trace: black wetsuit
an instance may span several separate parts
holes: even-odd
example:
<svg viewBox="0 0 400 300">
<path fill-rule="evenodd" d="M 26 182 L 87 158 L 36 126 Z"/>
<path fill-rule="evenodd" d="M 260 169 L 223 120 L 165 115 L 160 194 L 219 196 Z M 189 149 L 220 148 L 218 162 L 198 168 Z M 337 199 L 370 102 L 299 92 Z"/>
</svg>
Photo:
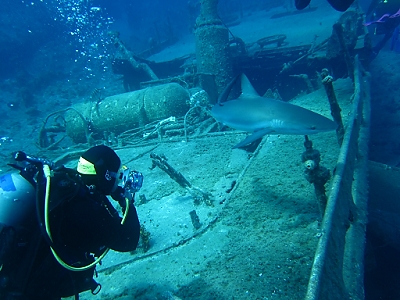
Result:
<svg viewBox="0 0 400 300">
<path fill-rule="evenodd" d="M 77 188 L 75 182 L 71 192 L 67 192 L 72 188 L 62 187 L 60 192 L 56 182 L 51 181 L 52 199 L 57 193 L 59 198 L 66 197 L 50 212 L 50 229 L 54 244 L 54 248 L 58 254 L 66 263 L 76 266 L 84 266 L 94 261 L 93 254 L 99 255 L 107 248 L 123 252 L 135 250 L 139 239 L 140 226 L 135 207 L 130 204 L 128 216 L 122 226 L 121 218 L 106 196 L 97 193 L 91 194 L 87 187 L 83 185 Z M 27 246 L 19 252 L 19 256 L 14 262 L 18 266 L 11 266 L 12 273 L 9 277 L 8 292 L 3 292 L 0 296 L 4 295 L 17 294 L 8 299 L 39 299 L 43 300 L 52 299 L 75 295 L 82 291 L 96 288 L 97 284 L 92 278 L 94 271 L 94 267 L 84 272 L 75 272 L 67 270 L 56 261 L 50 250 L 49 244 L 40 230 L 39 221 L 36 228 L 30 233 L 32 237 Z"/>
</svg>

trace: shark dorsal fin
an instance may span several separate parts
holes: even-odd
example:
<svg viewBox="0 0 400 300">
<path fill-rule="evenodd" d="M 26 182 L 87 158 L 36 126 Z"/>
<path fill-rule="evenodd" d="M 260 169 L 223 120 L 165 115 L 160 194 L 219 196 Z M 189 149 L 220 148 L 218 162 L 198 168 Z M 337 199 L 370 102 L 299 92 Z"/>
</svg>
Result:
<svg viewBox="0 0 400 300">
<path fill-rule="evenodd" d="M 259 95 L 254 88 L 245 74 L 242 74 L 241 77 L 241 86 L 242 92 L 239 98 L 245 98 L 260 97 Z"/>
</svg>

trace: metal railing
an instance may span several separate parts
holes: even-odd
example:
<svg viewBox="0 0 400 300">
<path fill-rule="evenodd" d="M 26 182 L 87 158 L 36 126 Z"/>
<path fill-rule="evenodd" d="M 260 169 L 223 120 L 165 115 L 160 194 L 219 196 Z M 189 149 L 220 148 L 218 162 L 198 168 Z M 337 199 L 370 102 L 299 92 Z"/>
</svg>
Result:
<svg viewBox="0 0 400 300">
<path fill-rule="evenodd" d="M 321 225 L 322 233 L 317 246 L 305 300 L 321 299 L 325 300 L 334 299 L 364 299 L 363 276 L 363 260 L 365 240 L 365 232 L 367 220 L 367 200 L 368 196 L 367 181 L 368 148 L 370 113 L 369 79 L 356 56 L 354 64 L 354 83 L 353 108 L 347 126 L 334 174 L 325 213 Z"/>
</svg>

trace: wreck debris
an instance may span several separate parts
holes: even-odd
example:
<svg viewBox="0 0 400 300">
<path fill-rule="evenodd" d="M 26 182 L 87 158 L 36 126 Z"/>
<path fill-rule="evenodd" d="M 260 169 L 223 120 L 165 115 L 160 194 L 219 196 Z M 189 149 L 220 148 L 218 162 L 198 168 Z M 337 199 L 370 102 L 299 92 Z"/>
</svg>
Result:
<svg viewBox="0 0 400 300">
<path fill-rule="evenodd" d="M 264 94 L 263 97 L 270 98 L 278 100 L 282 100 L 282 99 L 281 95 L 280 95 L 278 90 L 276 88 L 273 90 L 269 88 Z"/>
<path fill-rule="evenodd" d="M 69 111 L 77 115 L 81 122 L 82 122 L 86 125 L 85 127 L 84 134 L 87 142 L 90 144 L 90 134 L 88 129 L 90 125 L 83 115 L 77 110 L 73 108 L 69 108 L 51 113 L 46 117 L 39 132 L 38 145 L 41 148 L 45 150 L 49 150 L 53 149 L 62 141 L 66 138 L 66 120 L 63 115 L 65 113 Z M 55 116 L 54 121 L 52 126 L 47 127 L 47 123 L 48 123 L 51 117 Z M 55 135 L 60 133 L 64 133 L 64 135 L 55 142 Z"/>
<path fill-rule="evenodd" d="M 202 224 L 200 222 L 199 216 L 197 215 L 196 210 L 193 210 L 189 212 L 191 219 L 194 229 L 196 230 L 200 229 Z"/>
<path fill-rule="evenodd" d="M 128 50 L 120 39 L 119 37 L 119 33 L 114 31 L 110 31 L 108 34 L 115 45 L 121 53 L 124 58 L 127 59 L 134 69 L 137 69 L 142 70 L 150 76 L 152 80 L 157 80 L 158 78 L 157 76 L 150 67 L 146 64 L 137 62 L 130 51 Z"/>
<path fill-rule="evenodd" d="M 310 93 L 314 91 L 314 88 L 308 75 L 306 74 L 299 74 L 297 75 L 289 75 L 289 77 L 298 78 L 303 79 L 307 86 L 308 93 Z"/>
<path fill-rule="evenodd" d="M 282 68 L 279 74 L 283 74 L 290 71 L 295 65 L 305 58 L 309 56 L 313 55 L 318 52 L 325 48 L 326 48 L 327 44 L 328 44 L 329 38 L 323 41 L 317 45 L 315 45 L 315 38 L 313 44 L 307 49 L 305 54 L 302 55 L 294 61 L 290 61 L 283 63 Z M 291 47 L 293 48 L 291 49 L 295 49 L 296 47 Z M 300 48 L 301 47 L 297 47 L 298 48 Z"/>
<path fill-rule="evenodd" d="M 330 172 L 327 168 L 320 165 L 321 156 L 319 150 L 313 149 L 311 139 L 310 141 L 307 135 L 305 137 L 304 147 L 307 149 L 303 153 L 301 158 L 303 163 L 305 167 L 305 176 L 307 180 L 314 185 L 314 187 L 320 213 L 321 220 L 324 214 L 327 202 L 327 198 L 325 186 L 326 182 L 330 179 Z"/>
<path fill-rule="evenodd" d="M 261 47 L 259 48 L 264 48 L 264 46 L 276 43 L 276 46 L 279 47 L 283 46 L 284 44 L 285 39 L 287 38 L 286 35 L 282 34 L 277 34 L 279 35 L 275 35 L 262 38 L 258 40 L 257 41 L 256 43 Z"/>
<path fill-rule="evenodd" d="M 328 69 L 324 68 L 321 72 L 322 82 L 324 85 L 325 90 L 330 104 L 331 114 L 335 122 L 337 123 L 338 127 L 336 130 L 339 145 L 341 145 L 343 141 L 344 134 L 345 132 L 342 119 L 341 116 L 341 109 L 337 101 L 333 86 L 333 80 L 332 76 L 329 75 Z"/>
<path fill-rule="evenodd" d="M 158 167 L 166 173 L 167 175 L 190 193 L 194 199 L 194 204 L 198 205 L 203 202 L 207 205 L 211 206 L 213 205 L 212 194 L 200 188 L 193 185 L 178 171 L 174 168 L 167 162 L 167 158 L 163 155 L 158 155 L 153 152 L 149 155 L 152 160 L 152 167 L 149 169 L 155 169 L 153 168 Z"/>
<path fill-rule="evenodd" d="M 348 71 L 348 76 L 354 80 L 354 68 L 353 64 L 352 59 L 349 53 L 348 47 L 345 41 L 344 37 L 343 28 L 341 24 L 340 23 L 336 23 L 333 27 L 335 32 L 338 38 L 341 48 L 343 52 L 344 60 L 345 60 Z"/>
<path fill-rule="evenodd" d="M 144 253 L 146 253 L 150 248 L 150 235 L 151 235 L 149 231 L 145 228 L 145 226 L 141 224 L 140 227 L 140 233 L 141 247 Z"/>
<path fill-rule="evenodd" d="M 67 133 L 72 140 L 77 143 L 82 142 L 86 142 L 86 132 L 89 124 L 89 130 L 96 139 L 102 138 L 104 131 L 113 131 L 117 136 L 130 129 L 147 125 L 154 121 L 158 122 L 171 116 L 179 117 L 184 115 L 189 107 L 188 103 L 189 97 L 189 92 L 179 84 L 175 83 L 169 83 L 140 90 L 107 97 L 96 105 L 92 103 L 77 103 L 72 106 L 75 110 L 81 112 L 87 120 L 83 120 L 74 113 L 69 111 L 65 115 Z"/>
<path fill-rule="evenodd" d="M 233 76 L 233 71 L 231 54 L 229 48 L 229 30 L 223 24 L 218 14 L 218 0 L 200 0 L 201 10 L 200 14 L 196 20 L 195 38 L 196 40 L 196 57 L 197 71 L 200 73 L 210 74 L 215 75 L 215 82 L 218 93 L 221 93 L 227 84 Z M 211 95 L 216 92 L 211 90 L 205 90 Z"/>
</svg>

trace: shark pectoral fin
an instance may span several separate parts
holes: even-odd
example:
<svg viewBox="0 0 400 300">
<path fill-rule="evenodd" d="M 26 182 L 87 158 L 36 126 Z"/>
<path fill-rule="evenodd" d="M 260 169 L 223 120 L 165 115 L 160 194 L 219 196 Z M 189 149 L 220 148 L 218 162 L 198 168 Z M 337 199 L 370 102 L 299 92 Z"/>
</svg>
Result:
<svg viewBox="0 0 400 300">
<path fill-rule="evenodd" d="M 251 135 L 247 137 L 242 141 L 233 147 L 234 148 L 239 148 L 247 145 L 253 142 L 258 139 L 263 137 L 263 136 L 272 132 L 274 131 L 270 128 L 266 128 L 256 131 Z"/>
</svg>

